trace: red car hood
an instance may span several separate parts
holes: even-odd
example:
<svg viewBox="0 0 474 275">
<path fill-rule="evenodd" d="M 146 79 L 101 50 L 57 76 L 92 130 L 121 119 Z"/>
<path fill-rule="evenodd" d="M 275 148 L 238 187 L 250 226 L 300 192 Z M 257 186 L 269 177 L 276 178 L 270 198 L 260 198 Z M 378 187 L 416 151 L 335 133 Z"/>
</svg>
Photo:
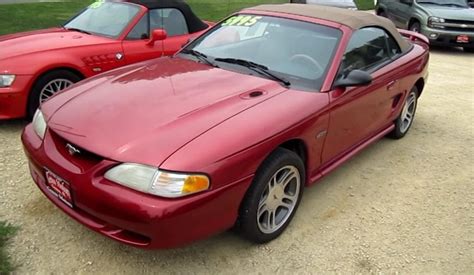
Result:
<svg viewBox="0 0 474 275">
<path fill-rule="evenodd" d="M 162 163 L 173 153 L 186 144 L 218 124 L 243 111 L 287 90 L 275 82 L 261 78 L 215 68 L 180 58 L 164 58 L 149 62 L 144 65 L 131 67 L 103 75 L 58 95 L 43 105 L 42 110 L 49 119 L 48 126 L 58 134 L 73 144 L 81 148 L 107 158 L 124 162 L 132 162 L 158 166 Z M 250 93 L 257 91 L 263 92 L 261 96 L 251 97 Z M 208 146 L 219 146 L 217 143 Z"/>
<path fill-rule="evenodd" d="M 11 58 L 16 56 L 45 51 L 56 50 L 65 48 L 82 46 L 93 45 L 104 43 L 109 43 L 113 40 L 107 38 L 70 31 L 60 28 L 53 28 L 49 29 L 35 31 L 19 33 L 15 34 L 0 36 L 0 60 Z"/>
</svg>

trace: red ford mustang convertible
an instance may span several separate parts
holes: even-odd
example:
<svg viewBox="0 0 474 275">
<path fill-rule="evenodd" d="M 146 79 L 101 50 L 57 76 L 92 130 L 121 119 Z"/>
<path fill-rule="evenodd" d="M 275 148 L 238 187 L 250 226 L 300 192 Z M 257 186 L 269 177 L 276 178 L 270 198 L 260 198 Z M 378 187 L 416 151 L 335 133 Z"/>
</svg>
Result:
<svg viewBox="0 0 474 275">
<path fill-rule="evenodd" d="M 55 93 L 84 78 L 122 66 L 133 63 L 176 53 L 189 39 L 201 33 L 210 26 L 197 18 L 185 2 L 174 0 L 129 0 L 120 1 L 96 2 L 68 21 L 63 27 L 4 36 L 0 36 L 0 120 L 27 116 L 31 118 L 39 105 Z"/>
<path fill-rule="evenodd" d="M 33 179 L 48 199 L 73 218 L 97 232 L 124 243 L 146 248 L 169 248 L 189 243 L 235 226 L 246 238 L 258 243 L 267 242 L 279 236 L 291 221 L 302 198 L 304 187 L 312 184 L 368 145 L 387 135 L 397 139 L 405 136 L 413 122 L 418 101 L 426 82 L 429 54 L 426 38 L 414 33 L 407 33 L 405 39 L 387 19 L 366 13 L 326 7 L 288 4 L 258 6 L 232 15 L 189 44 L 176 55 L 122 68 L 91 78 L 45 102 L 36 113 L 33 122 L 25 128 L 22 138 Z"/>
</svg>

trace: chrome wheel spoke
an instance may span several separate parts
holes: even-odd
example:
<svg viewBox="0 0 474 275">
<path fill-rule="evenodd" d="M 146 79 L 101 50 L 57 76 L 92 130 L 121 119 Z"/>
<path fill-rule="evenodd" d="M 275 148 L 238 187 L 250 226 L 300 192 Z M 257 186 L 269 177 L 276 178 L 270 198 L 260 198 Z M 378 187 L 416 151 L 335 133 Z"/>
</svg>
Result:
<svg viewBox="0 0 474 275">
<path fill-rule="evenodd" d="M 278 183 L 283 185 L 285 187 L 292 178 L 293 180 L 294 171 L 292 170 L 289 170 L 285 171 L 285 174 L 283 174 L 278 182 Z"/>
<path fill-rule="evenodd" d="M 55 79 L 46 84 L 41 91 L 39 98 L 41 104 L 56 93 L 72 85 L 74 83 L 73 82 L 67 79 Z"/>
<path fill-rule="evenodd" d="M 276 214 L 275 216 L 276 212 L 277 211 L 269 211 L 268 214 L 268 220 L 267 224 L 269 229 L 272 229 L 276 227 L 276 220 L 275 222 Z"/>
</svg>

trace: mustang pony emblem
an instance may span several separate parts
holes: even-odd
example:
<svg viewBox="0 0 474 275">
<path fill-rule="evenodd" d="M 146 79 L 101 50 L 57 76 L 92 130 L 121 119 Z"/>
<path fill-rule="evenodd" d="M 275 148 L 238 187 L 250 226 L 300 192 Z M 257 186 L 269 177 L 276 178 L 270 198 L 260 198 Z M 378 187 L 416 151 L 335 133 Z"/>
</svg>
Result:
<svg viewBox="0 0 474 275">
<path fill-rule="evenodd" d="M 69 154 L 72 156 L 78 154 L 82 153 L 81 152 L 80 150 L 76 148 L 72 145 L 68 143 L 66 146 L 66 150 L 67 149 Z"/>
</svg>

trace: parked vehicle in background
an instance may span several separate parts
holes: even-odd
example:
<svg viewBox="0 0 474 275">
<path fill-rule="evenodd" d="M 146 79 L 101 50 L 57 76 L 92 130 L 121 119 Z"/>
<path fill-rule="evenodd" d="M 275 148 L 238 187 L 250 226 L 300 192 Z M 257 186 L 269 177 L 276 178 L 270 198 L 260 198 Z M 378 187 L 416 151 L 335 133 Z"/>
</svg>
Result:
<svg viewBox="0 0 474 275">
<path fill-rule="evenodd" d="M 353 0 L 290 0 L 290 3 L 309 4 L 316 4 L 325 6 L 329 6 L 342 8 L 354 10 L 357 10 L 357 6 Z"/>
<path fill-rule="evenodd" d="M 378 0 L 376 7 L 376 13 L 381 16 L 386 17 L 393 21 L 399 28 L 404 28 L 421 33 L 428 37 L 432 45 L 451 46 L 463 47 L 466 52 L 474 52 L 474 9 L 470 8 L 465 0 Z"/>
<path fill-rule="evenodd" d="M 160 1 L 130 0 L 121 2 L 95 2 L 75 16 L 61 27 L 22 33 L 0 36 L 0 120 L 27 116 L 31 118 L 39 105 L 57 92 L 82 79 L 122 66 L 145 60 L 173 54 L 192 37 L 198 35 L 209 27 L 209 23 L 201 21 L 183 1 L 172 0 Z"/>
<path fill-rule="evenodd" d="M 58 207 L 78 221 L 101 234 L 124 243 L 145 248 L 166 248 L 179 246 L 234 227 L 246 238 L 257 243 L 268 242 L 278 237 L 286 228 L 297 210 L 305 187 L 313 184 L 370 144 L 387 135 L 398 140 L 407 134 L 414 120 L 418 99 L 422 95 L 428 73 L 429 49 L 425 36 L 407 31 L 404 39 L 390 21 L 373 14 L 317 5 L 286 4 L 257 6 L 232 15 L 189 44 L 173 57 L 151 60 L 112 71 L 89 79 L 44 103 L 37 112 L 32 123 L 25 128 L 22 138 L 32 177 L 40 190 Z"/>
</svg>

